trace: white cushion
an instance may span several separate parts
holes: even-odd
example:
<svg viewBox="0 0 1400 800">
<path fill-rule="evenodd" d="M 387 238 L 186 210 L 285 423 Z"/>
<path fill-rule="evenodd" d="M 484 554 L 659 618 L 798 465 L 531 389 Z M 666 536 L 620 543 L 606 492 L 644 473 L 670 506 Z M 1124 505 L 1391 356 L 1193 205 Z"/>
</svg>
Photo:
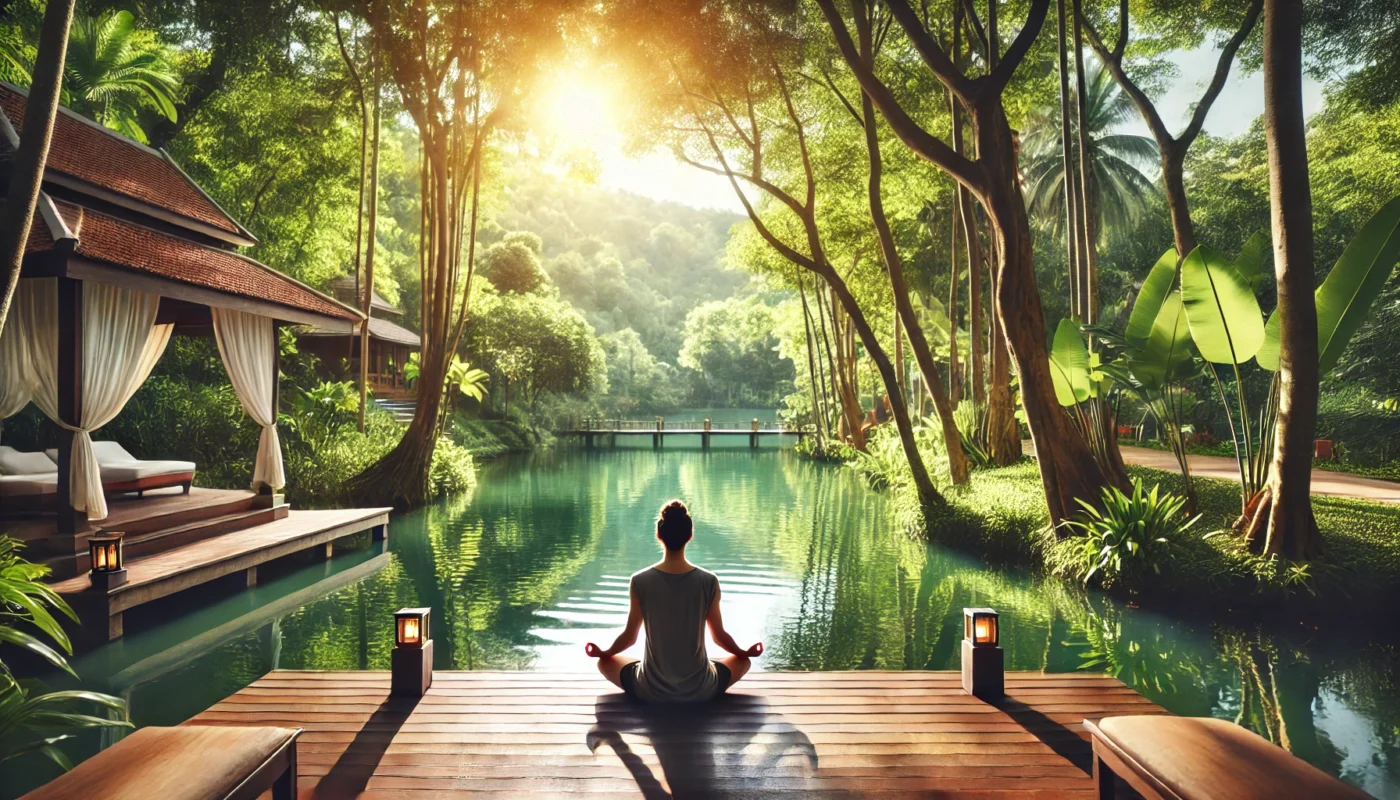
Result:
<svg viewBox="0 0 1400 800">
<path fill-rule="evenodd" d="M 138 461 L 118 443 L 110 441 L 93 441 L 91 445 L 93 454 L 99 465 L 112 464 L 126 464 Z M 44 452 L 56 462 L 58 458 L 58 449 L 49 449 Z"/>
<path fill-rule="evenodd" d="M 173 461 L 135 461 L 114 464 L 100 463 L 101 478 L 104 483 L 120 483 L 152 477 L 182 473 L 193 473 L 197 467 L 193 462 Z"/>
<path fill-rule="evenodd" d="M 57 489 L 58 476 L 56 471 L 49 474 L 21 475 L 0 475 L 0 496 L 11 497 L 30 496 L 55 493 Z"/>
<path fill-rule="evenodd" d="M 56 463 L 44 453 L 31 453 L 21 452 L 7 446 L 0 446 L 0 474 L 11 475 L 32 475 L 56 472 Z"/>
</svg>

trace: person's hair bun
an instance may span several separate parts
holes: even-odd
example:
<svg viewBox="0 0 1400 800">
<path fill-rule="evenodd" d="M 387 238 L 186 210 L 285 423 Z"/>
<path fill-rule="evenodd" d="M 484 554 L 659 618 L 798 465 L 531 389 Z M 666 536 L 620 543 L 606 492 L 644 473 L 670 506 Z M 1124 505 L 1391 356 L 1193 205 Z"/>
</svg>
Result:
<svg viewBox="0 0 1400 800">
<path fill-rule="evenodd" d="M 668 550 L 679 550 L 691 539 L 693 532 L 693 523 L 686 506 L 680 500 L 673 500 L 662 506 L 657 519 L 657 535 L 661 540 Z"/>
</svg>

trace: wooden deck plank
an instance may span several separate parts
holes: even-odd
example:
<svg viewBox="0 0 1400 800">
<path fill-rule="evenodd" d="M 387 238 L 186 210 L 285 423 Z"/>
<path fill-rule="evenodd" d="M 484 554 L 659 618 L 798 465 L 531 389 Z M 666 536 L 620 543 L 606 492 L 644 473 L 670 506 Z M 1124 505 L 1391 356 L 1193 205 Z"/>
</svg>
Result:
<svg viewBox="0 0 1400 800">
<path fill-rule="evenodd" d="M 1094 796 L 1082 720 L 1123 713 L 1166 713 L 1114 678 L 1087 674 L 1008 673 L 1008 700 L 992 705 L 961 693 L 959 675 L 949 672 L 752 673 L 727 698 L 698 710 L 659 710 L 634 704 L 591 673 L 437 672 L 430 692 L 419 701 L 388 700 L 388 673 L 275 671 L 214 706 L 186 724 L 298 726 L 306 729 L 299 743 L 300 792 L 392 798 L 449 797 L 477 792 L 495 798 L 557 796 L 563 794 L 650 797 L 665 791 L 681 796 L 785 797 L 834 795 L 860 797 L 1087 798 Z"/>
</svg>

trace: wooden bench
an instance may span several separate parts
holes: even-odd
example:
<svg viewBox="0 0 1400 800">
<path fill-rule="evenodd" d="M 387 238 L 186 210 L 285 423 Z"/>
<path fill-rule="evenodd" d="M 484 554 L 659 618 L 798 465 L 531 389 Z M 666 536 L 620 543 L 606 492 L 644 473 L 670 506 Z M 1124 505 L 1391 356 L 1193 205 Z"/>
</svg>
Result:
<svg viewBox="0 0 1400 800">
<path fill-rule="evenodd" d="M 1165 716 L 1121 716 L 1083 722 L 1091 736 L 1094 759 L 1093 773 L 1100 800 L 1113 799 L 1116 776 L 1149 800 L 1208 800 L 1212 798 L 1235 800 L 1326 800 L 1334 798 L 1365 800 L 1369 795 L 1342 782 L 1240 726 L 1220 719 Z"/>
<path fill-rule="evenodd" d="M 270 789 L 274 800 L 292 800 L 296 794 L 297 773 L 296 744 L 301 728 L 253 727 L 231 727 L 190 725 L 177 727 L 147 727 L 138 730 L 53 781 L 24 796 L 21 800 L 147 800 L 154 797 L 164 800 L 252 800 Z"/>
</svg>

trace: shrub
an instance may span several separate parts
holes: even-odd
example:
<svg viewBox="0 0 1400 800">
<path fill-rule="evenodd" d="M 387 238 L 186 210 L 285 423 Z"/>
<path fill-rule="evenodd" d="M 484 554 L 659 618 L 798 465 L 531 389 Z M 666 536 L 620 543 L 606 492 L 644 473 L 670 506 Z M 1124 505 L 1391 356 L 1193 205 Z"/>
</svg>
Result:
<svg viewBox="0 0 1400 800">
<path fill-rule="evenodd" d="M 474 487 L 476 482 L 474 462 L 471 452 L 448 437 L 444 436 L 438 439 L 435 449 L 431 466 L 430 483 L 434 496 L 444 496 L 466 491 Z"/>
<path fill-rule="evenodd" d="M 37 682 L 17 680 L 4 662 L 0 660 L 0 762 L 30 754 L 42 755 L 66 770 L 72 765 L 57 744 L 74 736 L 70 731 L 99 728 L 132 727 L 126 719 L 127 704 L 121 698 L 95 692 L 76 690 L 42 693 Z M 30 563 L 18 554 L 23 545 L 9 536 L 0 535 L 0 643 L 16 646 L 76 678 L 64 655 L 71 652 L 71 644 L 55 614 L 61 614 L 77 622 L 77 618 L 60 596 L 41 581 L 51 572 L 47 565 Z M 30 626 L 61 648 L 62 652 L 26 630 Z M 81 713 L 80 708 L 94 706 L 104 717 Z M 116 712 L 117 719 L 107 718 L 107 712 Z"/>
<path fill-rule="evenodd" d="M 1156 575 L 1161 573 L 1162 562 L 1169 558 L 1173 543 L 1182 539 L 1188 530 L 1200 519 L 1200 514 L 1189 518 L 1185 512 L 1186 498 L 1161 490 L 1157 484 L 1148 492 L 1140 479 L 1134 478 L 1131 496 L 1114 487 L 1107 487 L 1101 496 L 1102 510 L 1078 498 L 1084 511 L 1079 518 L 1064 522 L 1063 527 L 1077 532 L 1071 549 L 1079 557 L 1061 565 L 1059 572 L 1072 574 L 1087 584 L 1096 576 L 1105 588 L 1121 581 L 1132 588 L 1149 566 Z"/>
</svg>

